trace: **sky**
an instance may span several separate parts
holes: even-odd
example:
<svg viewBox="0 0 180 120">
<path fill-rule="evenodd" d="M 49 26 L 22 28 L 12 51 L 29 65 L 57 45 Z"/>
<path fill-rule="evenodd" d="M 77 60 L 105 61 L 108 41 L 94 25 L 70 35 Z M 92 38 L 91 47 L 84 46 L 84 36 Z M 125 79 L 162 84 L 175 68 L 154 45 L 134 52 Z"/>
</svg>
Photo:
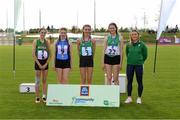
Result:
<svg viewBox="0 0 180 120">
<path fill-rule="evenodd" d="M 41 10 L 41 26 L 47 27 L 53 25 L 54 28 L 58 28 L 63 27 L 71 28 L 73 26 L 77 26 L 81 28 L 85 24 L 90 24 L 94 28 L 94 0 L 21 0 L 24 1 L 25 25 L 25 30 L 32 28 L 39 28 L 39 10 Z M 133 27 L 137 26 L 138 28 L 142 28 L 157 29 L 158 25 L 158 16 L 159 16 L 161 0 L 96 0 L 96 26 L 98 29 L 102 27 L 107 28 L 109 23 L 114 22 L 120 27 Z M 14 20 L 14 0 L 0 0 L 0 28 L 4 29 L 8 27 L 6 26 L 13 28 Z M 171 27 L 175 27 L 176 23 L 180 27 L 180 14 L 177 13 L 180 11 L 180 0 L 177 0 L 176 4 L 169 19 L 167 24 Z M 23 30 L 23 7 L 21 7 L 19 18 L 16 30 Z"/>
</svg>

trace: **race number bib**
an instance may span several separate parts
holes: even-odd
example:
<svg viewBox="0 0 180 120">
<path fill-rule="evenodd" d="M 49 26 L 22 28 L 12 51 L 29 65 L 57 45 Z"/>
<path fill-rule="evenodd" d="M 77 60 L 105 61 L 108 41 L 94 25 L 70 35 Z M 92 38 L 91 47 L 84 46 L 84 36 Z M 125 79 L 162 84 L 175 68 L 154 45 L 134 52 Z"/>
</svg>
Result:
<svg viewBox="0 0 180 120">
<path fill-rule="evenodd" d="M 119 55 L 119 47 L 117 46 L 107 46 L 106 53 L 107 55 L 116 56 L 114 55 Z"/>
<path fill-rule="evenodd" d="M 57 48 L 57 54 L 64 55 L 68 54 L 67 53 L 68 47 L 69 46 L 65 45 L 63 47 L 60 45 L 58 45 Z"/>
<path fill-rule="evenodd" d="M 48 55 L 47 51 L 45 50 L 39 50 L 38 53 L 38 59 L 41 60 L 47 59 Z"/>
<path fill-rule="evenodd" d="M 90 47 L 82 47 L 82 56 L 91 56 L 92 54 L 92 48 Z"/>
</svg>

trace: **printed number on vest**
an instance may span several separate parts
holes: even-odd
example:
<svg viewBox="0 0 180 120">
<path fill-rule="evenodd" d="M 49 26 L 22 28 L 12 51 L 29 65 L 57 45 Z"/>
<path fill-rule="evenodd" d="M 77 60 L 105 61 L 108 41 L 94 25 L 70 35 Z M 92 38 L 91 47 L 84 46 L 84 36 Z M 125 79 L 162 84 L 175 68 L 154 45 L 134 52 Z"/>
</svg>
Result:
<svg viewBox="0 0 180 120">
<path fill-rule="evenodd" d="M 41 60 L 47 59 L 48 55 L 47 51 L 43 50 L 39 50 L 38 53 L 38 59 Z"/>
<path fill-rule="evenodd" d="M 111 55 L 119 55 L 119 51 L 117 46 L 108 46 L 106 52 L 106 54 Z"/>
<path fill-rule="evenodd" d="M 90 47 L 82 47 L 82 56 L 91 56 L 92 54 L 92 48 Z"/>
<path fill-rule="evenodd" d="M 67 54 L 67 52 L 68 46 L 66 45 L 63 46 L 65 47 L 61 47 L 61 45 L 58 45 L 58 51 L 57 49 L 58 53 L 59 54 L 63 54 L 63 55 Z"/>
</svg>

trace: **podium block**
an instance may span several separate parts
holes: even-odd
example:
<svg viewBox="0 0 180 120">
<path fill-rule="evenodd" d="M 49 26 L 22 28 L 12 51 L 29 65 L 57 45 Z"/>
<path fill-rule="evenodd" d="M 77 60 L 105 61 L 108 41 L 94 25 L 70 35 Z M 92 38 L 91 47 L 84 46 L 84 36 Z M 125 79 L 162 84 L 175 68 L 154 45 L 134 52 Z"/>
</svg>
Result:
<svg viewBox="0 0 180 120">
<path fill-rule="evenodd" d="M 35 93 L 35 83 L 21 83 L 19 87 L 20 94 L 21 93 Z"/>
<path fill-rule="evenodd" d="M 127 87 L 126 84 L 127 86 L 126 74 L 119 74 L 119 81 L 120 93 L 126 93 L 126 89 Z M 107 76 L 105 73 L 105 84 L 107 84 Z M 114 81 L 112 77 L 112 79 L 111 84 L 114 85 Z"/>
</svg>

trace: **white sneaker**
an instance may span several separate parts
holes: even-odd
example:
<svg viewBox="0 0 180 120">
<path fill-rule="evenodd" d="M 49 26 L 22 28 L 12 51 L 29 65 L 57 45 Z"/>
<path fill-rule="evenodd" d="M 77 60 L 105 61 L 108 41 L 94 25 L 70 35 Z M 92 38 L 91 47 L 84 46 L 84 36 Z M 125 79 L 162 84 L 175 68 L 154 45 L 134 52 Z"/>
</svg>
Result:
<svg viewBox="0 0 180 120">
<path fill-rule="evenodd" d="M 46 95 L 43 95 L 42 98 L 42 100 L 45 104 L 46 102 Z"/>
<path fill-rule="evenodd" d="M 130 97 L 128 97 L 125 102 L 126 104 L 127 102 L 127 104 L 132 102 L 132 98 Z"/>
<path fill-rule="evenodd" d="M 35 103 L 40 103 L 40 99 L 41 98 L 37 97 L 36 96 Z"/>
<path fill-rule="evenodd" d="M 142 102 L 141 98 L 137 98 L 137 102 L 136 100 L 137 104 L 141 104 Z"/>
</svg>

